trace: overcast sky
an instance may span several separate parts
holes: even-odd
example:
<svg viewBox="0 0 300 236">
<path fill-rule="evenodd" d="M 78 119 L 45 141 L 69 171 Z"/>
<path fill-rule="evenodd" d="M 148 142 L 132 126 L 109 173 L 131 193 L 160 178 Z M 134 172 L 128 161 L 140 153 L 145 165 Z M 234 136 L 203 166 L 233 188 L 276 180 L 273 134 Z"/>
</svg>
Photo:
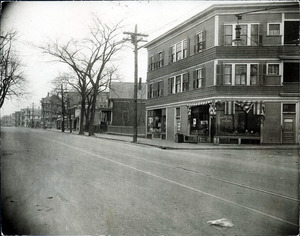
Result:
<svg viewBox="0 0 300 236">
<path fill-rule="evenodd" d="M 2 12 L 1 21 L 1 30 L 15 29 L 18 33 L 18 40 L 16 48 L 24 66 L 24 71 L 26 76 L 30 82 L 29 87 L 30 97 L 19 101 L 15 100 L 11 101 L 6 100 L 4 105 L 1 110 L 1 116 L 9 114 L 33 104 L 36 107 L 40 106 L 40 99 L 46 96 L 51 90 L 51 85 L 50 81 L 68 69 L 63 64 L 51 62 L 51 57 L 43 54 L 34 45 L 43 45 L 50 40 L 63 39 L 67 40 L 72 39 L 79 39 L 86 36 L 92 23 L 91 21 L 94 14 L 106 23 L 113 24 L 123 20 L 124 30 L 133 32 L 135 24 L 137 24 L 139 33 L 149 34 L 148 41 L 158 36 L 187 19 L 210 6 L 214 2 L 210 1 L 140 1 L 130 2 L 124 1 L 120 2 L 114 1 L 59 1 L 39 2 L 29 1 L 27 2 L 13 2 Z M 123 81 L 129 81 L 133 82 L 134 70 L 134 60 L 133 49 L 127 48 L 120 54 L 120 58 L 116 63 L 119 68 L 118 73 Z M 146 82 L 147 54 L 146 49 L 139 49 L 139 76 Z"/>
</svg>

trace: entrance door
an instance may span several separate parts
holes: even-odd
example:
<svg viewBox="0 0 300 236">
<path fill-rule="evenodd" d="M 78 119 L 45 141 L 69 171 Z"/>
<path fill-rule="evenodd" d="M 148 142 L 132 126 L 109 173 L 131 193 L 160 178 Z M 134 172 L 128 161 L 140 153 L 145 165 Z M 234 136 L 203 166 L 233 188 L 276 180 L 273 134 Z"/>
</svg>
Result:
<svg viewBox="0 0 300 236">
<path fill-rule="evenodd" d="M 283 143 L 295 143 L 295 115 L 283 115 L 283 124 L 282 137 Z"/>
</svg>

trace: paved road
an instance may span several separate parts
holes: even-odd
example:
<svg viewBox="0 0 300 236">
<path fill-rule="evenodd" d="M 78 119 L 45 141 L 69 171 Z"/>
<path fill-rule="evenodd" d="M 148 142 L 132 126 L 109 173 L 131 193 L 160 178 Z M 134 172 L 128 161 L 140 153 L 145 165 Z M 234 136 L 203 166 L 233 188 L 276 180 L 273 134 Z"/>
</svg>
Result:
<svg viewBox="0 0 300 236">
<path fill-rule="evenodd" d="M 2 212 L 4 217 L 3 230 L 6 234 L 70 235 L 95 234 L 118 235 L 294 235 L 298 233 L 298 150 L 167 150 L 116 141 L 24 128 L 2 128 L 1 193 Z M 208 225 L 207 221 L 214 220 L 226 217 L 231 220 L 235 227 L 229 228 Z"/>
</svg>

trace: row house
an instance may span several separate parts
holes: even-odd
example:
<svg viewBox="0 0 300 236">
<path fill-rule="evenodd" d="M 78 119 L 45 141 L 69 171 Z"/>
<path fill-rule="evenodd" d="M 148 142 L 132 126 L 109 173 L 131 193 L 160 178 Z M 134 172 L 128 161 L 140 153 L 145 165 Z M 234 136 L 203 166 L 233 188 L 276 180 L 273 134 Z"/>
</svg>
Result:
<svg viewBox="0 0 300 236">
<path fill-rule="evenodd" d="M 299 139 L 297 131 L 299 126 L 299 4 L 295 2 L 279 2 L 261 3 L 217 4 L 210 7 L 182 23 L 145 45 L 148 51 L 148 71 L 147 75 L 148 97 L 146 105 L 147 137 L 164 139 L 191 142 L 240 143 L 298 143 Z"/>
</svg>

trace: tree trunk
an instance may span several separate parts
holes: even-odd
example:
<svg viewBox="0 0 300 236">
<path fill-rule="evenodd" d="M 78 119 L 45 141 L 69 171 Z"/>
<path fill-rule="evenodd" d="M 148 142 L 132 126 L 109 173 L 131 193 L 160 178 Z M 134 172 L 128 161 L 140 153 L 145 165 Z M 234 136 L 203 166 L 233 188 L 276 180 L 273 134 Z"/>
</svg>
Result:
<svg viewBox="0 0 300 236">
<path fill-rule="evenodd" d="M 94 124 L 95 112 L 97 97 L 97 90 L 94 90 L 92 101 L 91 108 L 90 118 L 89 127 L 89 136 L 95 135 L 94 134 L 94 130 L 93 128 Z"/>
<path fill-rule="evenodd" d="M 84 117 L 85 113 L 84 115 L 85 111 L 85 99 L 82 95 L 81 106 L 80 120 L 79 135 L 83 135 L 84 133 L 84 129 L 83 131 L 84 125 Z"/>
</svg>

